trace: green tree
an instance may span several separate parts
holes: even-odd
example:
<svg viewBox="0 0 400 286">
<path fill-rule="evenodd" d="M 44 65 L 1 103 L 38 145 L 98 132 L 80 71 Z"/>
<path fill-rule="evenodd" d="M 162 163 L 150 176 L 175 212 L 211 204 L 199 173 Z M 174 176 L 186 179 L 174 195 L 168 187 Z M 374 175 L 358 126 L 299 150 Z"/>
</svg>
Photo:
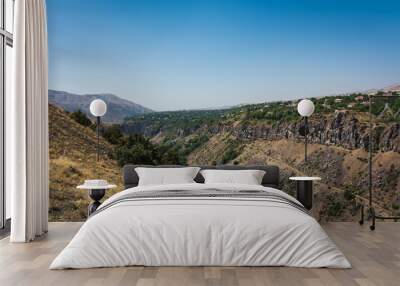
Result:
<svg viewBox="0 0 400 286">
<path fill-rule="evenodd" d="M 121 131 L 121 126 L 117 124 L 115 124 L 104 128 L 102 132 L 102 136 L 110 143 L 114 145 L 118 145 L 123 143 L 124 137 L 123 133 Z"/>
<path fill-rule="evenodd" d="M 181 164 L 181 160 L 178 153 L 175 149 L 171 149 L 165 150 L 165 153 L 160 147 L 159 152 L 160 164 L 167 165 L 177 165 Z"/>
<path fill-rule="evenodd" d="M 80 110 L 78 110 L 74 112 L 70 113 L 70 117 L 75 121 L 80 124 L 84 126 L 90 126 L 92 125 L 92 121 L 88 118 L 86 114 L 79 109 Z"/>
<path fill-rule="evenodd" d="M 139 134 L 134 134 L 136 135 L 131 135 L 127 138 L 125 143 L 120 145 L 116 147 L 115 156 L 119 165 L 122 166 L 129 163 L 132 164 L 147 164 L 154 165 L 159 164 L 160 160 L 159 153 L 155 146 L 150 141 L 150 140 Z"/>
</svg>

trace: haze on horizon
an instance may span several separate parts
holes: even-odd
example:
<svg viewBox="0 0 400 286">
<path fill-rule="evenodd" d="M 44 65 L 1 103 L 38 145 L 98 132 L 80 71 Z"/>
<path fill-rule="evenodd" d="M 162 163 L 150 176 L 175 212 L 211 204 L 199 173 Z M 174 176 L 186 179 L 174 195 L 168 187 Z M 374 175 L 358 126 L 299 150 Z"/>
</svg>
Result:
<svg viewBox="0 0 400 286">
<path fill-rule="evenodd" d="M 124 0 L 47 0 L 49 43 L 49 88 L 81 94 L 112 93 L 157 111 L 207 108 L 259 102 L 295 99 L 305 97 L 320 96 L 385 87 L 400 82 L 400 38 L 396 36 L 400 28 L 400 2 L 392 0 L 375 1 L 341 0 L 324 1 L 312 0 L 272 0 L 268 1 L 244 0 L 172 0 L 168 1 Z"/>
</svg>

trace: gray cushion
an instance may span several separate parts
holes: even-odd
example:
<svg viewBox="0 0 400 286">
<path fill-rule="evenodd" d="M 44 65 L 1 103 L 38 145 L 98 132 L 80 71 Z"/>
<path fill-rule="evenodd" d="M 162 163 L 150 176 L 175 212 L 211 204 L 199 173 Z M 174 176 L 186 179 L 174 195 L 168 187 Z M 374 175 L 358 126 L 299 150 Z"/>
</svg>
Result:
<svg viewBox="0 0 400 286">
<path fill-rule="evenodd" d="M 246 170 L 250 169 L 263 170 L 266 172 L 262 180 L 262 185 L 268 187 L 279 188 L 279 167 L 271 165 L 267 165 L 263 166 L 259 165 L 251 166 L 227 165 L 222 165 L 218 166 L 197 166 L 203 169 L 211 169 L 234 170 Z M 123 167 L 123 180 L 125 189 L 134 187 L 138 186 L 139 178 L 135 170 L 136 167 L 161 168 L 178 168 L 186 166 L 174 165 L 161 165 L 157 166 L 147 165 L 136 165 L 128 164 Z M 204 183 L 204 178 L 199 172 L 195 178 L 195 182 L 200 183 Z"/>
</svg>

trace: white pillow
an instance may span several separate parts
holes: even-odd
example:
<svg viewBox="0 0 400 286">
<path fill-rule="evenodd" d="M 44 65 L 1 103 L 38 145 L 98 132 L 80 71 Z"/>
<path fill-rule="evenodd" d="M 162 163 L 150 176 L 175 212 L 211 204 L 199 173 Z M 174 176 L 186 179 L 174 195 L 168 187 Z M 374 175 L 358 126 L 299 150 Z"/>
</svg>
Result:
<svg viewBox="0 0 400 286">
<path fill-rule="evenodd" d="M 265 174 L 265 171 L 259 170 L 219 170 L 211 169 L 209 170 L 203 170 L 200 172 L 204 178 L 206 184 L 215 183 L 227 183 L 240 184 L 257 185 L 261 185 L 263 178 Z"/>
<path fill-rule="evenodd" d="M 138 186 L 158 185 L 171 184 L 177 184 L 194 183 L 194 179 L 201 168 L 197 167 L 193 167 L 161 168 L 154 168 L 138 167 L 134 169 L 138 175 L 139 179 Z"/>
</svg>

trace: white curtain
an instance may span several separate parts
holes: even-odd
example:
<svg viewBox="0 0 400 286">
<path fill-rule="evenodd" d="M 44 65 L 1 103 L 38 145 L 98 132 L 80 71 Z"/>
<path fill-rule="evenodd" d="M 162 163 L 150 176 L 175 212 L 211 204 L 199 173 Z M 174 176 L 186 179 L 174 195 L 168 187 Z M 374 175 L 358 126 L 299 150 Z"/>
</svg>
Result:
<svg viewBox="0 0 400 286">
<path fill-rule="evenodd" d="M 6 187 L 11 187 L 11 233 L 10 242 L 26 242 L 30 241 L 46 232 L 48 228 L 48 119 L 48 87 L 47 30 L 45 0 L 15 0 L 14 41 L 14 58 L 15 62 L 13 74 L 13 93 L 11 98 L 6 98 L 7 105 L 6 118 L 6 166 L 8 170 L 6 180 Z"/>
</svg>

